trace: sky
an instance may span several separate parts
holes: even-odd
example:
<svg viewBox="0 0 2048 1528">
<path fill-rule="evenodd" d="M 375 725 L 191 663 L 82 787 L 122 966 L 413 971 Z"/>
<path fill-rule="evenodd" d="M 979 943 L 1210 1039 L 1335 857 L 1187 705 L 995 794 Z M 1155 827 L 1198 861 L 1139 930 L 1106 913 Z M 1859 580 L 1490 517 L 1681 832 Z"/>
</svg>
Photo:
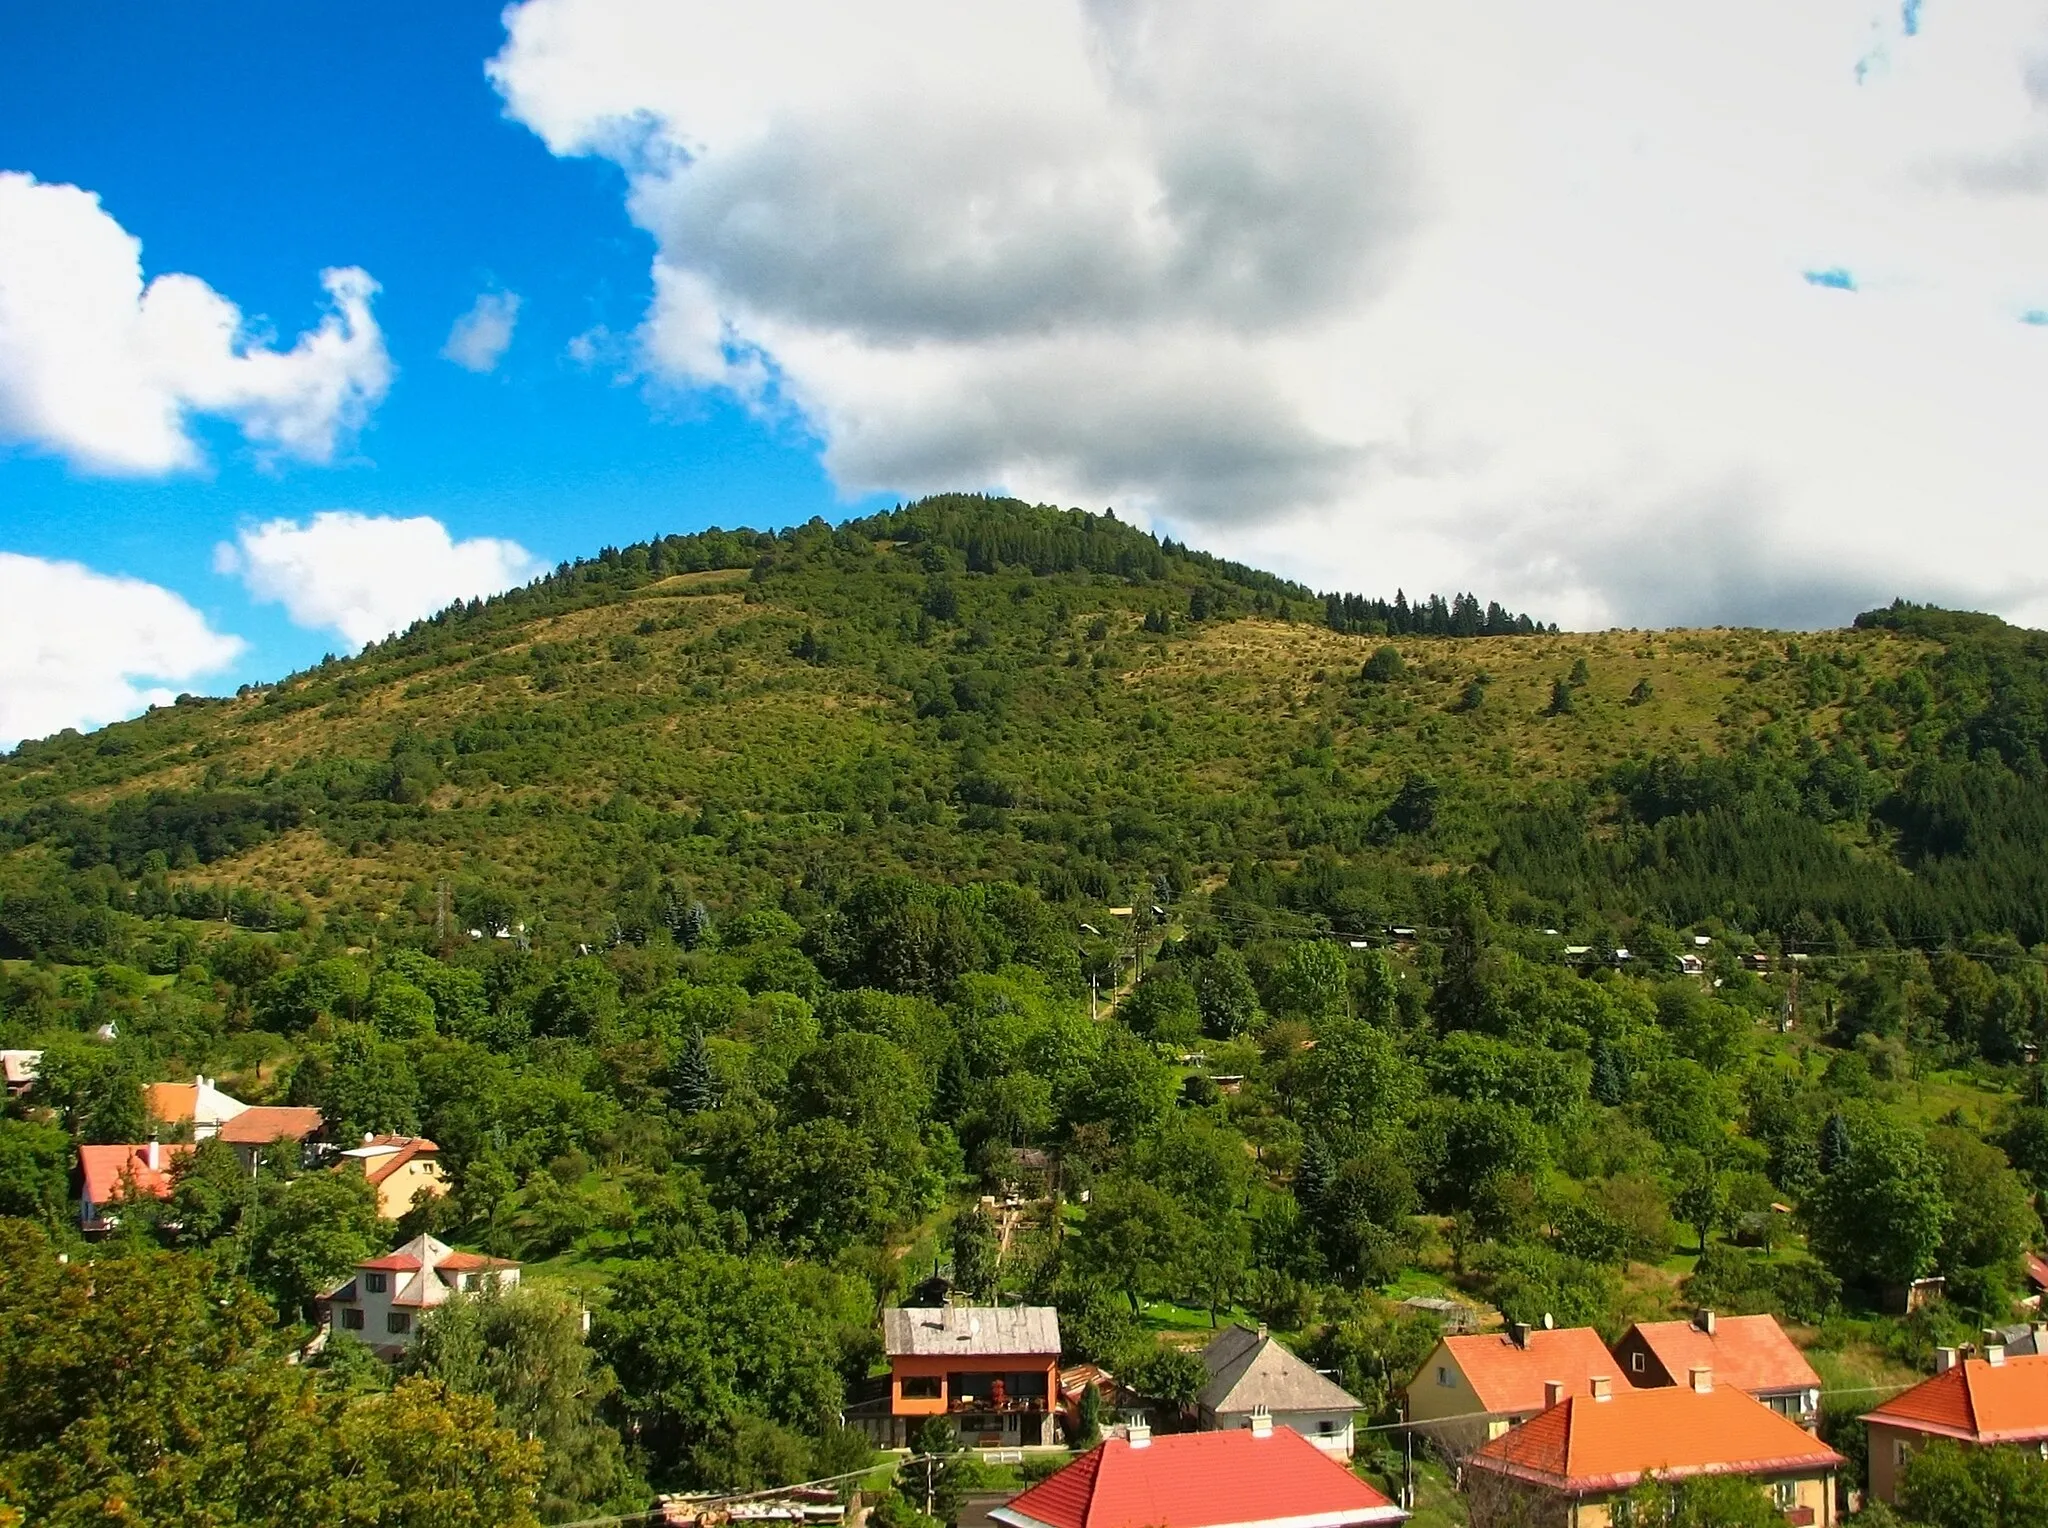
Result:
<svg viewBox="0 0 2048 1528">
<path fill-rule="evenodd" d="M 2048 625 L 2043 406 L 2048 400 L 2048 3 L 1733 0 L 1685 10 L 1627 2 L 1133 0 L 632 0 L 163 6 L 84 0 L 0 11 L 0 745 L 279 675 L 607 545 L 708 526 L 832 519 L 937 489 L 989 489 L 1119 514 L 1326 589 L 1474 592 L 1568 625 L 1833 624 L 1900 594 Z"/>
</svg>

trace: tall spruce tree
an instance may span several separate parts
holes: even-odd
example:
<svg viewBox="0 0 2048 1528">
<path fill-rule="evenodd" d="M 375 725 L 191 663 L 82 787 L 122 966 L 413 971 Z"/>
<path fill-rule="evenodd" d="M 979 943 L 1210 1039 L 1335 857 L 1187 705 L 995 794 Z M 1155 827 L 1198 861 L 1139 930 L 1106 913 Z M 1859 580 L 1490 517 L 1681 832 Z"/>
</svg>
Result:
<svg viewBox="0 0 2048 1528">
<path fill-rule="evenodd" d="M 689 1040 L 673 1065 L 670 1095 L 674 1107 L 685 1115 L 714 1109 L 717 1104 L 717 1086 L 705 1037 L 701 1028 L 692 1030 Z"/>
</svg>

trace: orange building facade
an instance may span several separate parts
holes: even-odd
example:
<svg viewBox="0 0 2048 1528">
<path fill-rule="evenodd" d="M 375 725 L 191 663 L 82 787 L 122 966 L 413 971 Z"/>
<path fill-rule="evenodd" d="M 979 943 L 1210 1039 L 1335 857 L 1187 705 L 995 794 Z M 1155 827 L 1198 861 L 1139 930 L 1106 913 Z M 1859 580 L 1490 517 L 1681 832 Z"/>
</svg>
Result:
<svg viewBox="0 0 2048 1528">
<path fill-rule="evenodd" d="M 889 1401 L 890 1416 L 908 1420 L 944 1415 L 954 1422 L 965 1445 L 972 1447 L 1030 1447 L 1054 1442 L 1048 1423 L 1057 1401 L 1060 1347 L 1056 1312 L 1049 1307 L 949 1307 L 892 1309 L 884 1312 L 884 1340 L 891 1367 Z"/>
</svg>

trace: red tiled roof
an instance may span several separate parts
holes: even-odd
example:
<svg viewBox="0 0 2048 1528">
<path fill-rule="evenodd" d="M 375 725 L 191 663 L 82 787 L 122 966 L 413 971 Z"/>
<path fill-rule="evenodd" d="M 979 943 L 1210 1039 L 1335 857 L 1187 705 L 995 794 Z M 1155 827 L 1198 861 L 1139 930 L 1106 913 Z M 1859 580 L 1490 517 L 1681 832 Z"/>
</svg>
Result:
<svg viewBox="0 0 2048 1528">
<path fill-rule="evenodd" d="M 1542 1411 L 1546 1381 L 1562 1381 L 1567 1396 L 1588 1394 L 1592 1376 L 1610 1376 L 1616 1392 L 1633 1388 L 1595 1330 L 1590 1328 L 1534 1329 L 1527 1334 L 1526 1347 L 1518 1347 L 1509 1335 L 1497 1333 L 1450 1336 L 1442 1340 L 1487 1412 L 1510 1415 Z"/>
<path fill-rule="evenodd" d="M 168 1197 L 172 1187 L 171 1168 L 178 1159 L 194 1149 L 190 1144 L 165 1144 L 159 1148 L 157 1169 L 148 1167 L 149 1145 L 88 1145 L 78 1148 L 86 1196 L 97 1206 L 104 1206 L 122 1193 L 124 1178 L 132 1178 L 134 1190 L 161 1198 Z"/>
<path fill-rule="evenodd" d="M 358 1158 L 363 1162 L 366 1179 L 373 1184 L 380 1183 L 399 1169 L 419 1156 L 439 1153 L 437 1144 L 426 1138 L 387 1136 L 376 1137 L 365 1143 L 365 1147 L 390 1147 L 395 1149 L 377 1156 Z"/>
<path fill-rule="evenodd" d="M 1996 1364 L 1973 1357 L 1895 1397 L 1865 1415 L 1866 1422 L 1885 1423 L 1912 1430 L 1988 1444 L 2031 1442 L 2048 1438 L 2048 1355 L 2009 1357 Z"/>
<path fill-rule="evenodd" d="M 2025 1254 L 2025 1266 L 2028 1279 L 2038 1290 L 2048 1291 L 2048 1259 L 2039 1254 L 2031 1251 Z"/>
<path fill-rule="evenodd" d="M 366 1260 L 357 1265 L 359 1269 L 373 1271 L 396 1272 L 416 1272 L 421 1266 L 420 1259 L 410 1254 L 394 1252 L 379 1258 Z"/>
<path fill-rule="evenodd" d="M 218 1132 L 219 1139 L 234 1144 L 271 1144 L 281 1140 L 300 1141 L 320 1130 L 323 1120 L 320 1110 L 310 1107 L 252 1106 L 221 1125 Z"/>
<path fill-rule="evenodd" d="M 1773 1317 L 1766 1315 L 1716 1316 L 1713 1336 L 1688 1321 L 1637 1323 L 1634 1329 L 1676 1384 L 1686 1385 L 1689 1370 L 1696 1365 L 1711 1368 L 1715 1386 L 1725 1385 L 1754 1394 L 1819 1388 L 1818 1376 Z"/>
<path fill-rule="evenodd" d="M 1020 1494 L 991 1515 L 1013 1528 L 1215 1528 L 1289 1520 L 1300 1527 L 1397 1522 L 1406 1515 L 1348 1469 L 1289 1428 L 1277 1426 L 1265 1437 L 1246 1429 L 1161 1436 L 1140 1447 L 1120 1438 L 1108 1440 L 1053 1476 Z"/>
<path fill-rule="evenodd" d="M 1703 1393 L 1676 1386 L 1617 1392 L 1607 1401 L 1583 1395 L 1571 1397 L 1489 1443 L 1470 1457 L 1467 1464 L 1535 1483 L 1566 1495 L 1598 1494 L 1628 1488 L 1648 1472 L 1670 1480 L 1710 1474 L 1756 1475 L 1834 1470 L 1845 1461 L 1798 1425 L 1738 1389 L 1720 1386 Z"/>
</svg>

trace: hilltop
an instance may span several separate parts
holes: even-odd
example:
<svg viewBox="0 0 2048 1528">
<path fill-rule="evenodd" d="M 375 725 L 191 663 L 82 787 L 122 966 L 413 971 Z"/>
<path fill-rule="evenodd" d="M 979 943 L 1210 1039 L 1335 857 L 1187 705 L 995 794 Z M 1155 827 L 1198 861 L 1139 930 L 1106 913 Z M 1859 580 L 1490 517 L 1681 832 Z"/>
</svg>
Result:
<svg viewBox="0 0 2048 1528">
<path fill-rule="evenodd" d="M 81 872 L 258 929 L 316 917 L 365 941 L 380 922 L 445 917 L 443 884 L 464 924 L 530 922 L 585 941 L 644 928 L 694 899 L 717 902 L 894 867 L 954 880 L 1011 877 L 1060 902 L 1220 887 L 1235 867 L 1291 882 L 1257 895 L 1338 928 L 1424 920 L 1442 871 L 1490 867 L 1535 922 L 1618 938 L 1644 916 L 1677 925 L 1709 918 L 1844 943 L 1994 930 L 2041 941 L 2048 814 L 2030 781 L 2040 759 L 2043 639 L 1983 618 L 1897 607 L 1840 632 L 1691 631 L 1561 634 L 1471 599 L 1387 602 L 1328 596 L 1089 515 L 955 495 L 835 529 L 818 522 L 778 534 L 713 531 L 604 552 L 513 594 L 453 608 L 366 652 L 221 701 L 191 697 L 98 732 L 24 744 L 0 764 L 1 939 L 23 954 L 60 934 Z"/>
</svg>

